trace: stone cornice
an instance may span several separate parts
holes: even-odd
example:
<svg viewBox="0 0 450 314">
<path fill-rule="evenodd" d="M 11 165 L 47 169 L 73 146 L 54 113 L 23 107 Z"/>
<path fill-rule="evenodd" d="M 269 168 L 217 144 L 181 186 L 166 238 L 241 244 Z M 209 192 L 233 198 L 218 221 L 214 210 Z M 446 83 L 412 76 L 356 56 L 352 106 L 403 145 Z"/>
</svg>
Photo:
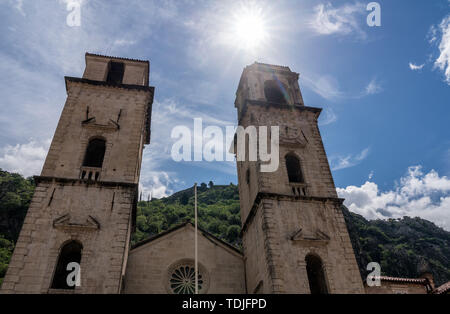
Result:
<svg viewBox="0 0 450 314">
<path fill-rule="evenodd" d="M 46 176 L 34 176 L 35 183 L 50 182 L 62 183 L 73 184 L 77 183 L 82 184 L 87 184 L 92 186 L 96 185 L 104 187 L 118 187 L 133 188 L 137 188 L 139 184 L 133 183 L 123 182 L 101 181 L 83 180 L 79 179 L 65 178 Z"/>
<path fill-rule="evenodd" d="M 246 67 L 245 71 L 261 71 L 273 73 L 278 73 L 282 74 L 286 76 L 289 76 L 297 80 L 298 80 L 299 76 L 300 76 L 299 73 L 293 72 L 289 67 L 285 66 L 268 64 L 264 63 L 255 62 L 255 63 L 251 65 Z"/>
<path fill-rule="evenodd" d="M 288 104 L 283 104 L 270 102 L 266 101 L 254 100 L 247 99 L 245 102 L 246 104 L 259 105 L 259 106 L 274 107 L 284 109 L 296 109 L 302 111 L 307 111 L 315 113 L 320 113 L 322 112 L 322 108 L 310 107 L 302 105 L 297 103 L 292 105 Z"/>
<path fill-rule="evenodd" d="M 253 218 L 256 214 L 260 204 L 262 200 L 267 199 L 277 200 L 298 201 L 313 202 L 330 203 L 328 202 L 334 203 L 340 206 L 344 203 L 344 199 L 332 197 L 308 196 L 298 196 L 282 194 L 273 193 L 259 192 L 256 197 L 252 207 L 243 225 L 242 224 L 241 236 L 246 230 L 251 222 Z"/>
<path fill-rule="evenodd" d="M 321 108 L 311 107 L 305 106 L 301 104 L 295 104 L 291 105 L 287 104 L 274 103 L 265 101 L 255 100 L 246 99 L 243 106 L 242 110 L 240 114 L 239 123 L 240 126 L 241 124 L 242 119 L 247 111 L 248 105 L 248 104 L 260 106 L 265 107 L 273 107 L 279 109 L 287 109 L 291 110 L 295 109 L 295 110 L 312 112 L 312 113 L 316 114 L 316 119 L 318 119 L 323 109 Z"/>
<path fill-rule="evenodd" d="M 155 88 L 151 86 L 134 85 L 126 84 L 115 84 L 104 81 L 99 81 L 86 79 L 82 78 L 72 77 L 65 76 L 66 90 L 68 90 L 68 83 L 76 83 L 87 84 L 93 86 L 98 86 L 102 87 L 119 89 L 132 90 L 142 91 L 151 93 L 152 100 L 153 98 Z"/>
</svg>

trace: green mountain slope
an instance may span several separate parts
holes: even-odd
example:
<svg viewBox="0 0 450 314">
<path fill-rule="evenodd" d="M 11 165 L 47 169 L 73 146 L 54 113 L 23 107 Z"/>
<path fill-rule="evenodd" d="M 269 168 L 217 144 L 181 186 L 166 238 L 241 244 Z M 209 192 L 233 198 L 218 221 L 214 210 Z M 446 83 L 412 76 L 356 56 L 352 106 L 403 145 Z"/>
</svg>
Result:
<svg viewBox="0 0 450 314">
<path fill-rule="evenodd" d="M 34 191 L 34 183 L 33 179 L 25 179 L 20 175 L 7 172 L 0 169 L 0 285 L 5 274 L 13 249 L 13 244 L 17 239 Z"/>
<path fill-rule="evenodd" d="M 198 187 L 198 210 L 199 226 L 231 244 L 239 247 L 242 241 L 239 237 L 240 229 L 240 211 L 238 189 L 237 185 L 221 186 L 214 186 L 211 181 L 209 189 L 205 183 Z M 176 193 L 169 197 L 161 199 L 156 199 L 149 202 L 139 202 L 137 213 L 137 230 L 132 239 L 133 243 L 139 241 L 168 229 L 187 220 L 194 221 L 194 189 L 192 188 Z"/>
<path fill-rule="evenodd" d="M 369 221 L 359 215 L 350 212 L 343 206 L 344 216 L 346 220 L 351 240 L 362 276 L 366 274 L 365 267 L 370 261 L 380 262 L 384 275 L 403 277 L 418 277 L 418 264 L 426 262 L 433 273 L 437 284 L 441 284 L 450 280 L 450 233 L 423 219 L 406 217 L 399 220 L 379 221 Z M 198 189 L 199 226 L 220 238 L 236 246 L 241 246 L 240 231 L 240 212 L 238 189 L 236 185 L 214 185 L 211 181 L 208 187 L 204 182 Z M 28 206 L 34 186 L 32 180 L 0 170 L 0 283 L 4 274 Z M 132 238 L 134 243 L 161 232 L 189 219 L 193 222 L 194 212 L 194 189 L 190 188 L 176 193 L 169 197 L 138 203 L 137 218 L 137 229 Z"/>
</svg>

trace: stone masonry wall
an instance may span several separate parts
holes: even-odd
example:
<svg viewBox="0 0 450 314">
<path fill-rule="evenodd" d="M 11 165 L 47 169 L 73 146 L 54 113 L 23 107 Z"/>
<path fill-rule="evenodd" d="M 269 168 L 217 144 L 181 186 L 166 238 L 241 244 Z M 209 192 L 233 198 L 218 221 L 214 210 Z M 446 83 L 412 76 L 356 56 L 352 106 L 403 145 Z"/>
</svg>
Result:
<svg viewBox="0 0 450 314">
<path fill-rule="evenodd" d="M 43 168 L 42 176 L 69 178 L 75 179 L 80 177 L 80 170 L 89 140 L 96 137 L 105 138 L 107 145 L 101 176 L 102 181 L 137 183 L 139 179 L 139 166 L 141 162 L 141 153 L 147 105 L 150 100 L 150 93 L 116 88 L 108 88 L 79 83 L 70 83 L 68 97 Z M 86 120 L 87 107 L 89 107 L 89 118 L 95 117 L 95 121 L 82 125 L 82 121 Z M 120 111 L 119 128 L 110 120 L 116 121 Z"/>
<path fill-rule="evenodd" d="M 171 293 L 168 287 L 169 282 L 168 273 L 170 266 L 179 261 L 194 259 L 194 228 L 188 223 L 187 225 L 130 251 L 123 292 L 127 294 L 164 294 Z M 242 255 L 211 238 L 203 236 L 199 230 L 198 241 L 198 248 L 199 264 L 205 269 L 209 278 L 209 287 L 206 293 L 211 294 L 245 294 L 245 284 L 244 265 Z"/>
<path fill-rule="evenodd" d="M 135 189 L 116 186 L 106 187 L 99 184 L 90 185 L 85 183 L 75 182 L 69 186 L 54 181 L 39 183 L 34 195 L 2 286 L 1 293 L 49 293 L 62 291 L 52 291 L 50 288 L 60 249 L 66 243 L 71 240 L 78 240 L 83 246 L 81 265 L 81 286 L 70 293 L 116 293 L 120 292 L 121 270 L 123 266 L 133 203 Z M 58 219 L 68 214 L 70 219 L 57 225 Z"/>
</svg>

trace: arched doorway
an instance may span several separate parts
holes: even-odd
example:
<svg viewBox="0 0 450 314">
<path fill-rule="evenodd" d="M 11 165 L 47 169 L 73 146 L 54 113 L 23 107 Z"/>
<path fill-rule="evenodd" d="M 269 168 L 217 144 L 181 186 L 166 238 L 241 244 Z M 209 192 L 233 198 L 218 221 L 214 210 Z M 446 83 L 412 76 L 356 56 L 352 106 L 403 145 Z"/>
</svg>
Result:
<svg viewBox="0 0 450 314">
<path fill-rule="evenodd" d="M 69 286 L 67 283 L 67 278 L 71 271 L 66 269 L 68 264 L 74 262 L 80 264 L 81 260 L 82 251 L 83 247 L 79 242 L 75 241 L 71 241 L 64 245 L 60 251 L 53 279 L 51 289 L 75 289 L 75 286 Z"/>
<path fill-rule="evenodd" d="M 328 290 L 322 261 L 319 256 L 314 255 L 310 254 L 305 258 L 308 278 L 311 294 L 328 294 Z"/>
</svg>

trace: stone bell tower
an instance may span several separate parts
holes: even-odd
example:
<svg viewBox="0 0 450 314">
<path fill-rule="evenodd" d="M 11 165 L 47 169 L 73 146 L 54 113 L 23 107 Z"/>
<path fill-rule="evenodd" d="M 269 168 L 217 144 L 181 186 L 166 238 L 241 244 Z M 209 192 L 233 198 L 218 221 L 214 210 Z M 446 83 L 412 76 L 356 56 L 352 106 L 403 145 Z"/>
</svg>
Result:
<svg viewBox="0 0 450 314">
<path fill-rule="evenodd" d="M 40 177 L 35 177 L 37 186 L 6 275 L 2 287 L 1 293 L 120 293 L 127 260 L 131 232 L 134 227 L 139 177 L 144 146 L 150 142 L 150 122 L 154 88 L 149 86 L 149 62 L 137 60 L 96 55 L 86 53 L 86 68 L 82 78 L 66 77 L 67 99 Z M 80 276 L 76 277 L 77 268 L 68 264 L 78 263 Z M 80 284 L 73 284 L 78 277 Z"/>
<path fill-rule="evenodd" d="M 338 198 L 319 130 L 317 121 L 322 109 L 305 106 L 298 82 L 299 74 L 293 72 L 287 67 L 256 63 L 245 68 L 238 87 L 235 105 L 238 111 L 239 125 L 245 128 L 249 126 L 279 126 L 279 168 L 274 172 L 261 172 L 261 161 L 238 161 L 238 174 L 247 288 L 249 293 L 364 293 L 362 282 L 346 226 L 341 208 L 343 200 Z"/>
</svg>

